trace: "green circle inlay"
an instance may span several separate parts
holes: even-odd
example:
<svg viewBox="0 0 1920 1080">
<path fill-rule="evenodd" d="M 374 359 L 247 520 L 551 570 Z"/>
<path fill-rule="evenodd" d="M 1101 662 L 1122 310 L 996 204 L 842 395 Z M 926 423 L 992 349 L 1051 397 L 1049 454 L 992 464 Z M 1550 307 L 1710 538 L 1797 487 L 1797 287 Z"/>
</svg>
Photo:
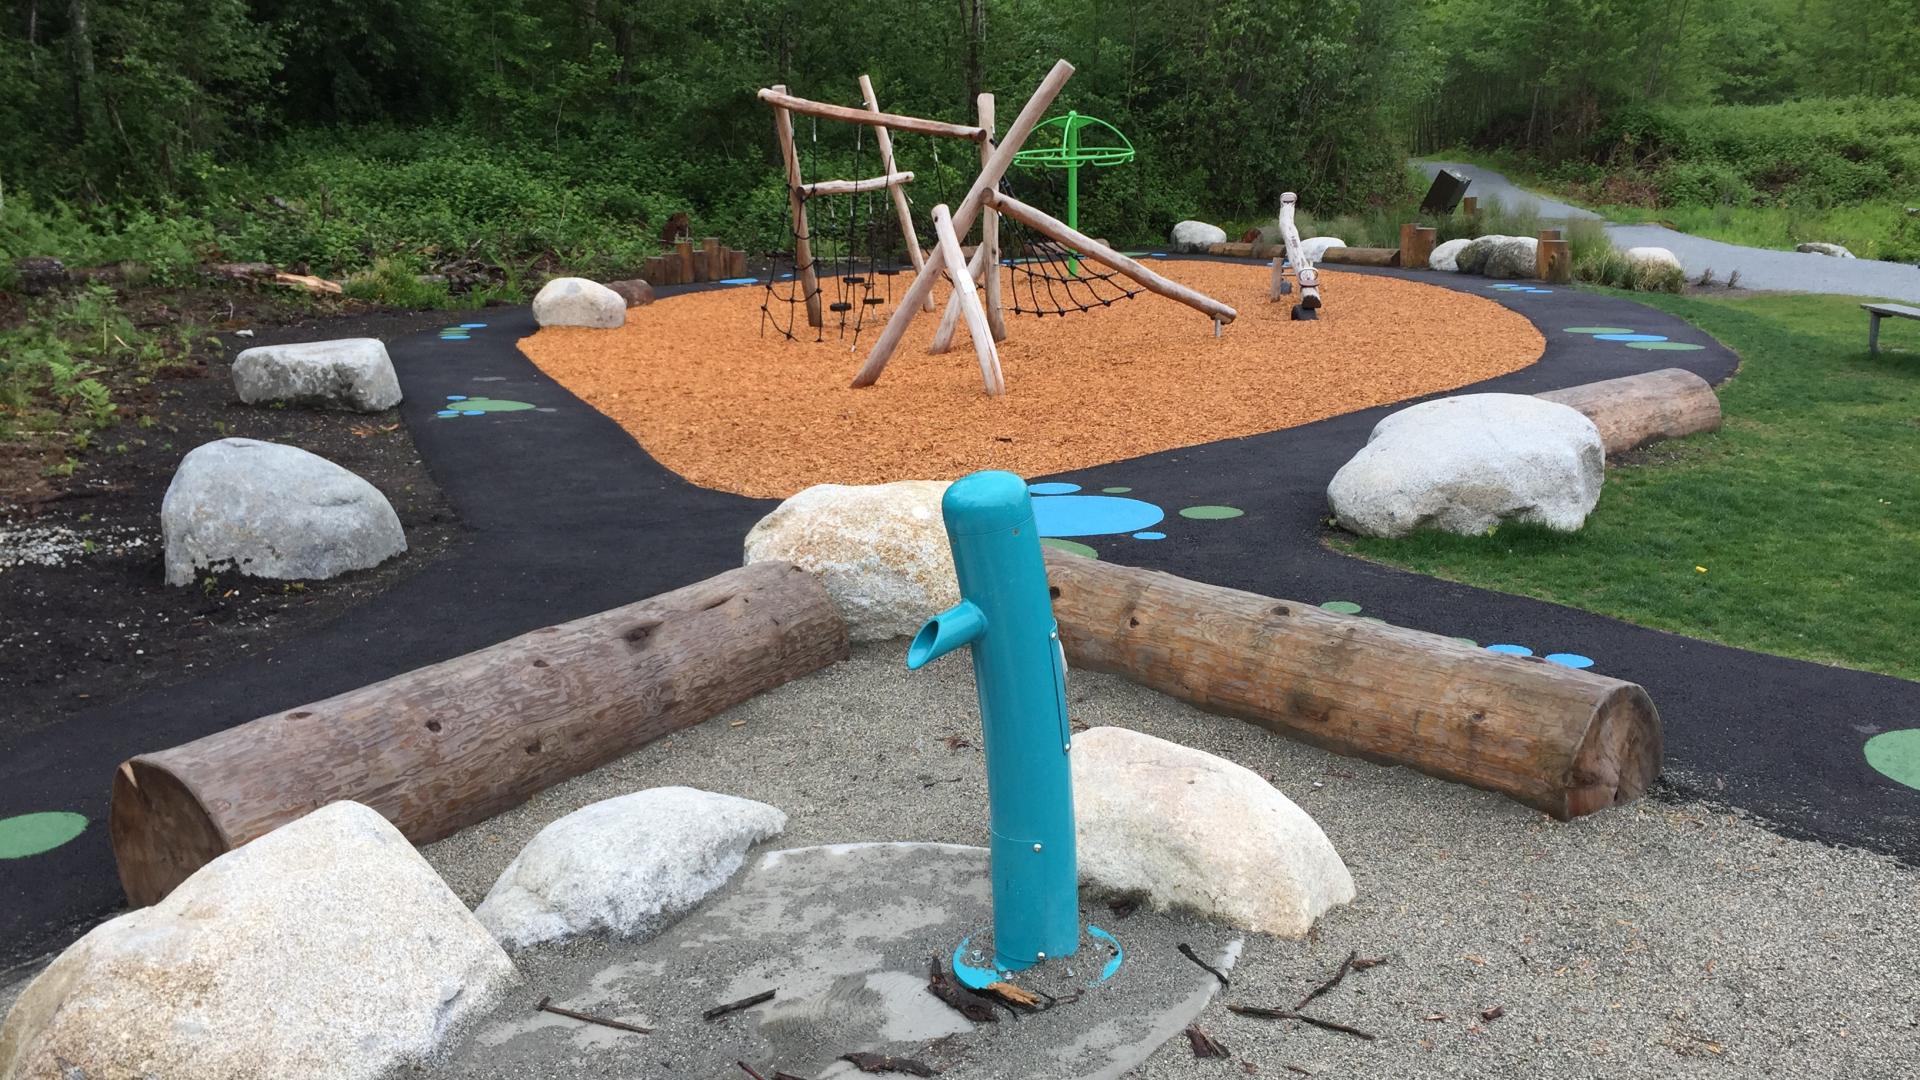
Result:
<svg viewBox="0 0 1920 1080">
<path fill-rule="evenodd" d="M 1103 493 L 1114 494 L 1121 494 L 1130 493 L 1133 489 L 1128 486 L 1114 486 L 1112 487 L 1106 487 L 1101 489 Z"/>
<path fill-rule="evenodd" d="M 1635 333 L 1631 328 L 1596 326 L 1565 327 L 1562 332 L 1577 334 L 1595 335 L 1602 334 L 1612 334 Z"/>
<path fill-rule="evenodd" d="M 1222 520 L 1240 517 L 1244 514 L 1243 510 L 1229 506 L 1203 505 L 1181 509 L 1178 514 L 1185 518 L 1197 520 Z"/>
<path fill-rule="evenodd" d="M 1332 600 L 1318 605 L 1322 610 L 1342 614 L 1358 614 L 1362 609 L 1361 605 L 1354 602 L 1342 600 Z"/>
<path fill-rule="evenodd" d="M 1629 342 L 1625 344 L 1630 348 L 1652 351 L 1696 351 L 1703 350 L 1706 346 L 1698 344 L 1672 341 L 1660 341 L 1656 342 Z"/>
<path fill-rule="evenodd" d="M 1866 760 L 1875 770 L 1895 781 L 1911 788 L 1920 789 L 1920 728 L 1889 731 L 1879 734 L 1868 740 L 1864 748 Z"/>
<path fill-rule="evenodd" d="M 442 408 L 464 411 L 503 412 L 535 409 L 535 405 L 523 402 L 482 397 L 473 397 L 455 402 L 450 402 Z"/>
<path fill-rule="evenodd" d="M 1043 537 L 1040 541 L 1042 546 L 1049 547 L 1072 554 L 1095 559 L 1099 558 L 1098 552 L 1093 548 L 1087 545 L 1073 541 L 1059 538 Z"/>
<path fill-rule="evenodd" d="M 80 835 L 89 824 L 85 816 L 70 812 L 37 812 L 0 819 L 0 859 L 16 859 L 39 854 L 63 845 Z"/>
</svg>

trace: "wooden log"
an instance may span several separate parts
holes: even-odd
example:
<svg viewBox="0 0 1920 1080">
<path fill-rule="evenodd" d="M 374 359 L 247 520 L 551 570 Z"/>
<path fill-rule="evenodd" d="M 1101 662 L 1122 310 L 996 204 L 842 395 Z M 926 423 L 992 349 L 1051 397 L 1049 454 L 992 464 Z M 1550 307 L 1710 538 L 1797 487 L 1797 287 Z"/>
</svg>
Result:
<svg viewBox="0 0 1920 1080">
<path fill-rule="evenodd" d="M 415 844 L 433 841 L 519 804 L 539 792 L 848 655 L 847 629 L 817 577 L 791 564 L 764 561 L 647 599 L 530 634 L 123 763 L 114 780 L 109 829 L 124 888 L 134 906 L 156 902 L 206 862 L 330 802 L 353 799 L 379 811 Z"/>
<path fill-rule="evenodd" d="M 940 322 L 928 345 L 927 352 L 931 355 L 945 354 L 951 350 L 953 338 L 956 332 L 962 311 L 959 290 L 955 290 L 950 296 Z M 980 282 L 986 269 L 986 253 L 984 247 L 976 246 L 969 255 L 968 271 L 974 281 Z"/>
<path fill-rule="evenodd" d="M 1461 199 L 1460 206 L 1461 211 L 1468 217 L 1476 216 L 1478 211 L 1477 202 L 1477 197 L 1471 196 L 1466 196 Z"/>
<path fill-rule="evenodd" d="M 702 242 L 702 251 L 704 258 L 700 270 L 700 275 L 697 280 L 705 282 L 715 281 L 724 276 L 725 265 L 722 245 L 717 237 L 705 237 Z"/>
<path fill-rule="evenodd" d="M 1700 376 L 1684 369 L 1669 368 L 1537 394 L 1543 399 L 1569 405 L 1589 417 L 1599 430 L 1609 456 L 1659 440 L 1719 430 L 1722 412 L 1712 387 Z"/>
<path fill-rule="evenodd" d="M 1660 771 L 1663 732 L 1657 710 L 1641 686 L 1541 661 L 1496 654 L 1440 636 L 1324 611 L 1316 607 L 1048 550 L 1045 556 L 1066 658 L 1076 668 L 1115 673 L 1213 712 L 1234 716 L 1342 754 L 1407 766 L 1432 776 L 1493 790 L 1564 821 L 1638 798 Z"/>
<path fill-rule="evenodd" d="M 818 327 L 824 326 L 820 291 L 812 254 L 808 218 L 804 197 L 799 193 L 803 180 L 793 134 L 791 112 L 776 106 L 774 110 L 777 137 L 783 156 L 789 187 L 791 220 L 794 234 L 794 254 L 795 272 L 800 283 L 809 326 Z M 785 86 L 775 86 L 773 91 L 784 92 Z"/>
<path fill-rule="evenodd" d="M 697 248 L 692 251 L 691 258 L 691 275 L 690 280 L 694 282 L 706 282 L 714 280 L 715 276 L 711 269 L 710 253 L 705 248 Z"/>
<path fill-rule="evenodd" d="M 727 253 L 727 276 L 733 278 L 743 278 L 747 276 L 747 256 L 744 250 L 729 249 Z"/>
<path fill-rule="evenodd" d="M 1400 262 L 1398 249 L 1335 246 L 1327 249 L 1318 260 L 1320 264 L 1334 264 L 1385 267 L 1398 266 Z"/>
<path fill-rule="evenodd" d="M 1269 288 L 1269 302 L 1280 302 L 1289 292 L 1285 276 L 1285 260 L 1283 256 L 1275 256 L 1272 260 L 1271 264 Z"/>
<path fill-rule="evenodd" d="M 1016 154 L 1075 68 L 1062 58 L 1053 67 L 1016 117 L 952 215 L 954 231 L 958 235 L 968 232 L 989 195 L 997 186 Z M 877 381 L 910 323 L 926 300 L 936 274 L 917 274 L 904 298 L 898 303 L 851 385 L 855 388 L 867 386 Z"/>
<path fill-rule="evenodd" d="M 1568 240 L 1546 237 L 1545 232 L 1556 232 L 1560 230 L 1544 230 L 1537 246 L 1536 263 L 1536 275 L 1546 282 L 1564 284 L 1572 282 L 1572 259 Z"/>
<path fill-rule="evenodd" d="M 1096 261 L 1101 262 L 1153 292 L 1186 305 L 1223 323 L 1230 323 L 1237 315 L 1234 309 L 1202 293 L 1164 278 L 1132 259 L 1115 251 L 1103 243 L 1067 226 L 1056 219 L 1012 197 L 996 191 L 991 193 L 989 200 L 1004 214 Z"/>
<path fill-rule="evenodd" d="M 980 128 L 867 109 L 858 109 L 805 99 L 786 94 L 783 85 L 758 91 L 758 98 L 781 110 L 858 124 L 883 126 L 895 130 L 978 141 L 986 139 L 986 133 Z"/>
<path fill-rule="evenodd" d="M 1257 244 L 1249 242 L 1220 242 L 1208 245 L 1208 253 L 1212 255 L 1241 258 L 1253 257 Z"/>
<path fill-rule="evenodd" d="M 995 343 L 976 294 L 972 271 L 962 250 L 946 204 L 935 205 L 932 214 L 939 252 L 972 337 L 988 396 L 999 396 L 1005 394 L 1005 385 Z"/>
<path fill-rule="evenodd" d="M 997 211 L 988 204 L 983 206 L 980 217 L 982 233 L 981 245 L 984 250 L 982 265 L 985 292 L 984 307 L 994 342 L 1004 341 L 1007 335 L 1002 301 L 1000 228 Z M 980 160 L 983 168 L 988 164 L 994 148 L 992 138 L 995 127 L 995 96 L 989 93 L 981 93 L 976 102 L 978 123 L 989 136 L 980 143 Z"/>
<path fill-rule="evenodd" d="M 807 198 L 824 195 L 846 195 L 890 188 L 895 189 L 914 180 L 914 172 L 890 172 L 882 176 L 856 180 L 829 180 L 805 185 L 802 189 L 803 196 Z"/>
<path fill-rule="evenodd" d="M 693 256 L 694 250 L 691 239 L 683 239 L 675 243 L 675 256 L 679 262 L 679 276 L 682 283 L 693 283 L 699 280 L 695 273 Z"/>
<path fill-rule="evenodd" d="M 908 200 L 903 187 L 895 186 L 890 191 L 900 229 L 916 276 L 924 272 L 925 254 L 918 241 Z M 883 169 L 890 174 L 896 171 L 890 129 L 883 125 L 873 125 Z M 876 113 L 881 112 L 870 77 L 862 73 L 858 79 L 864 101 L 869 111 Z M 936 307 L 932 295 L 927 295 L 923 305 L 925 310 L 931 312 Z"/>
<path fill-rule="evenodd" d="M 1416 223 L 1404 223 L 1400 231 L 1400 266 L 1423 269 L 1428 267 L 1437 236 L 1437 229 L 1430 227 L 1423 227 Z"/>
</svg>

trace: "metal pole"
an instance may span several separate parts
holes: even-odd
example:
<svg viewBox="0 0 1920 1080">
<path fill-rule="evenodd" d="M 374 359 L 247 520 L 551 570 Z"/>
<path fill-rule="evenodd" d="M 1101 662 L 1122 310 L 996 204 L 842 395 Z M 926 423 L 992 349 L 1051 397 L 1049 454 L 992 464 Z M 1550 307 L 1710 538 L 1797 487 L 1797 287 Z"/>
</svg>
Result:
<svg viewBox="0 0 1920 1080">
<path fill-rule="evenodd" d="M 1078 201 L 1079 142 L 1077 132 L 1077 112 L 1069 110 L 1064 127 L 1063 143 L 1066 160 L 1068 190 L 1067 197 L 1067 223 L 1071 228 L 1078 229 L 1077 205 Z M 1069 273 L 1077 277 L 1079 265 L 1077 259 L 1070 252 L 1068 260 Z"/>
</svg>

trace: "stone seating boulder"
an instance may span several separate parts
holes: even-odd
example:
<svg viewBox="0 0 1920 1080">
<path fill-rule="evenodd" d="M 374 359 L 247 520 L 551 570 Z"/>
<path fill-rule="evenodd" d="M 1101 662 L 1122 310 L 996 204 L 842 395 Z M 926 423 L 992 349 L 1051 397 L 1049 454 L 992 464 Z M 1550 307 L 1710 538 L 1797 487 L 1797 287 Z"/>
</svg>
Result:
<svg viewBox="0 0 1920 1080">
<path fill-rule="evenodd" d="M 1227 235 L 1222 228 L 1196 220 L 1186 220 L 1176 224 L 1171 231 L 1170 238 L 1173 249 L 1177 252 L 1188 253 L 1206 253 L 1211 244 L 1227 242 Z"/>
<path fill-rule="evenodd" d="M 619 328 L 624 324 L 628 302 L 621 294 L 608 287 L 584 278 L 562 277 L 547 282 L 536 295 L 532 304 L 533 315 L 541 327 Z"/>
<path fill-rule="evenodd" d="M 1328 487 L 1329 506 L 1341 527 L 1365 536 L 1402 537 L 1422 528 L 1466 535 L 1480 535 L 1506 521 L 1532 522 L 1560 531 L 1577 531 L 1598 500 L 1604 479 L 1605 446 L 1593 421 L 1569 406 L 1525 395 L 1471 394 L 1421 403 L 1388 415 L 1375 427 L 1366 445 L 1338 471 Z"/>
<path fill-rule="evenodd" d="M 402 392 L 386 348 L 381 341 L 369 337 L 258 346 L 241 351 L 232 364 L 232 379 L 240 400 L 249 404 L 276 403 L 374 413 L 396 406 L 402 399 Z"/>
<path fill-rule="evenodd" d="M 178 466 L 161 505 L 166 580 L 169 585 L 191 585 L 203 571 L 233 569 L 245 575 L 275 579 L 322 579 L 377 565 L 407 548 L 401 523 L 386 497 L 364 479 L 318 456 L 295 447 L 241 438 L 227 438 L 203 445 L 188 453 Z"/>
</svg>

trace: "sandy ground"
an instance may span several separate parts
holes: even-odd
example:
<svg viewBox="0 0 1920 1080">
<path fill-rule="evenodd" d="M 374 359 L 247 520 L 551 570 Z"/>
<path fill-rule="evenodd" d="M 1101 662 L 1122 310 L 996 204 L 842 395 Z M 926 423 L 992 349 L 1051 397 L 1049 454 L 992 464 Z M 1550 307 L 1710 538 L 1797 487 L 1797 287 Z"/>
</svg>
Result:
<svg viewBox="0 0 1920 1080">
<path fill-rule="evenodd" d="M 908 477 L 949 479 L 977 469 L 1004 468 L 1032 477 L 1184 446 L 1273 430 L 1478 382 L 1525 367 L 1539 358 L 1545 341 L 1525 317 L 1484 298 L 1410 281 L 1334 271 L 1323 272 L 1326 306 L 1317 322 L 1291 322 L 1291 302 L 1267 302 L 1269 270 L 1259 264 L 1155 260 L 1152 268 L 1235 307 L 1240 315 L 1217 339 L 1206 316 L 1152 294 L 1070 317 L 1007 316 L 1009 334 L 999 351 L 1009 393 L 997 399 L 984 395 L 979 365 L 964 329 L 947 355 L 926 354 L 938 316 L 917 316 L 878 384 L 856 392 L 847 385 L 880 332 L 874 321 L 857 338 L 830 328 L 822 341 L 788 339 L 762 319 L 765 289 L 744 286 L 675 296 L 630 311 L 622 329 L 548 328 L 518 343 L 528 357 L 567 388 L 628 429 L 664 465 L 702 486 L 758 497 L 784 497 L 816 482 L 873 483 Z M 891 277 L 892 296 L 903 295 L 912 274 Z M 891 303 L 870 309 L 883 321 Z"/>
<path fill-rule="evenodd" d="M 1304 942 L 1251 935 L 1229 990 L 1209 1006 L 1200 1024 L 1235 1053 L 1233 1062 L 1196 1061 L 1178 1038 L 1131 1075 L 1142 1078 L 1266 1075 L 1413 1076 L 1909 1077 L 1920 1054 L 1920 945 L 1911 928 L 1920 904 L 1920 873 L 1882 857 L 1781 838 L 1732 812 L 1653 800 L 1572 823 L 1556 823 L 1500 797 L 1303 747 L 1241 722 L 1208 715 L 1109 676 L 1075 673 L 1068 692 L 1076 724 L 1129 726 L 1232 758 L 1269 778 L 1317 819 L 1349 863 L 1360 898 L 1326 917 Z M 789 685 L 593 773 L 550 790 L 526 806 L 425 849 L 462 898 L 476 903 L 521 845 L 553 818 L 596 799 L 660 784 L 687 784 L 769 801 L 791 815 L 778 846 L 864 840 L 986 841 L 985 792 L 970 673 L 963 656 L 908 674 L 899 644 L 860 648 L 850 661 Z M 1388 963 L 1351 977 L 1309 1010 L 1376 1035 L 1373 1042 L 1304 1026 L 1232 1016 L 1226 1002 L 1289 1007 L 1355 950 Z"/>
</svg>

